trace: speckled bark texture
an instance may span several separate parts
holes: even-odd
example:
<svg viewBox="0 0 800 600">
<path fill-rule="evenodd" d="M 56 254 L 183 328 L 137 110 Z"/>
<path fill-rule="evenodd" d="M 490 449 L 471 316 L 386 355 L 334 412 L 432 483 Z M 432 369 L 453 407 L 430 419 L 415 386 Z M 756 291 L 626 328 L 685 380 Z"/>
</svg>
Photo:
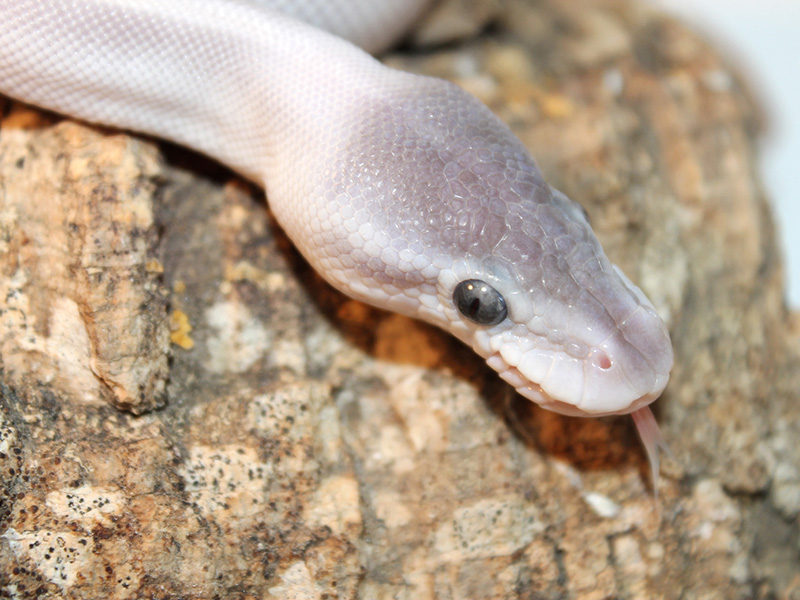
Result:
<svg viewBox="0 0 800 600">
<path fill-rule="evenodd" d="M 0 367 L 0 598 L 319 599 L 800 598 L 800 359 L 797 318 L 783 306 L 779 240 L 755 166 L 760 113 L 736 71 L 694 33 L 630 0 L 505 1 L 478 10 L 493 26 L 461 43 L 389 56 L 391 64 L 453 79 L 486 101 L 527 142 L 552 184 L 584 204 L 608 253 L 648 294 L 669 324 L 677 354 L 673 380 L 655 408 L 675 458 L 665 461 L 656 509 L 645 460 L 629 418 L 578 421 L 541 411 L 516 395 L 473 354 L 441 331 L 349 301 L 326 286 L 300 259 L 269 217 L 260 193 L 211 162 L 181 149 L 67 122 L 0 99 Z M 448 40 L 446 11 L 416 39 Z M 459 21 L 454 36 L 476 29 Z"/>
</svg>

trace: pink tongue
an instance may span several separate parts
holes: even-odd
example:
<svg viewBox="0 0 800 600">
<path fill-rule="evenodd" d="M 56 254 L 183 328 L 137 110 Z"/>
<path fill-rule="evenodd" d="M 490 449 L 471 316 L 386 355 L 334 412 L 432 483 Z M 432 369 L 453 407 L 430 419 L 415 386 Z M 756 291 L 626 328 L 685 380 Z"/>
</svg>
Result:
<svg viewBox="0 0 800 600">
<path fill-rule="evenodd" d="M 657 500 L 658 497 L 659 461 L 659 449 L 664 450 L 668 455 L 672 455 L 650 408 L 646 406 L 631 413 L 633 419 L 645 449 L 650 464 L 654 495 Z"/>
</svg>

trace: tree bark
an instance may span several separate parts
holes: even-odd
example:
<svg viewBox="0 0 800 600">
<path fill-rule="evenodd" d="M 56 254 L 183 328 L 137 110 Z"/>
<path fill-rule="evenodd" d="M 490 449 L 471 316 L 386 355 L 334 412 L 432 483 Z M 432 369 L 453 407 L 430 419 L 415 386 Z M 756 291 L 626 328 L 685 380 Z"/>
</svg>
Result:
<svg viewBox="0 0 800 600">
<path fill-rule="evenodd" d="M 388 56 L 394 66 L 450 78 L 477 95 L 513 127 L 537 158 L 550 183 L 584 205 L 607 252 L 643 289 L 669 324 L 677 361 L 668 390 L 654 406 L 675 458 L 666 460 L 656 501 L 645 459 L 629 418 L 580 420 L 545 412 L 518 396 L 469 350 L 437 329 L 351 301 L 331 289 L 304 263 L 270 217 L 260 191 L 187 150 L 73 122 L 1 99 L 0 150 L 0 595 L 18 598 L 588 598 L 795 598 L 800 592 L 800 430 L 798 317 L 785 309 L 778 237 L 757 168 L 757 140 L 764 119 L 739 73 L 689 29 L 633 0 L 511 0 L 476 11 L 493 25 L 465 42 Z M 413 39 L 446 39 L 447 9 L 439 9 Z M 457 33 L 479 28 L 458 22 Z"/>
</svg>

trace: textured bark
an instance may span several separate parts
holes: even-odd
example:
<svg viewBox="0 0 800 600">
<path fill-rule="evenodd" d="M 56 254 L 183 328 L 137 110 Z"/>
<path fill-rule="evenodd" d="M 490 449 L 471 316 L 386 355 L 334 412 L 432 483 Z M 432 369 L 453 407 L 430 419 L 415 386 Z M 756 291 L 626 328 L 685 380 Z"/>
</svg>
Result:
<svg viewBox="0 0 800 600">
<path fill-rule="evenodd" d="M 470 351 L 436 329 L 347 300 L 326 286 L 299 257 L 266 212 L 260 193 L 215 164 L 188 151 L 70 122 L 4 101 L 0 137 L 0 395 L 0 596 L 54 598 L 796 598 L 800 592 L 800 431 L 798 318 L 785 310 L 777 235 L 755 165 L 761 115 L 738 74 L 694 33 L 630 0 L 508 2 L 479 14 L 495 18 L 490 32 L 440 50 L 393 54 L 389 63 L 453 79 L 486 101 L 529 145 L 551 183 L 584 204 L 608 253 L 645 291 L 668 321 L 676 350 L 674 378 L 655 408 L 675 457 L 664 465 L 657 504 L 653 498 L 645 459 L 629 419 L 579 420 L 544 412 L 516 395 Z M 440 15 L 417 39 L 448 39 Z"/>
</svg>

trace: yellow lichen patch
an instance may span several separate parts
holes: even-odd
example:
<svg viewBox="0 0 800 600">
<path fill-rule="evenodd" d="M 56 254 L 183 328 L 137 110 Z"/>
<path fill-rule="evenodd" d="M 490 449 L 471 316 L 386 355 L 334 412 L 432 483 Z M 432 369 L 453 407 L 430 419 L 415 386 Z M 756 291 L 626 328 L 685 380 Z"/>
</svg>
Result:
<svg viewBox="0 0 800 600">
<path fill-rule="evenodd" d="M 276 291 L 285 288 L 286 284 L 284 275 L 278 272 L 273 272 L 261 269 L 246 261 L 240 261 L 231 267 L 226 268 L 225 277 L 227 281 L 248 281 L 263 289 L 270 291 Z"/>
<path fill-rule="evenodd" d="M 549 118 L 559 119 L 569 117 L 574 111 L 574 106 L 570 100 L 565 96 L 557 94 L 549 94 L 542 97 L 539 102 L 543 113 Z"/>
<path fill-rule="evenodd" d="M 179 280 L 176 280 L 173 286 L 173 292 L 177 294 L 181 294 L 185 292 L 186 290 L 186 285 L 183 281 Z"/>
<path fill-rule="evenodd" d="M 147 272 L 152 273 L 163 273 L 164 269 L 163 265 L 156 259 L 151 259 L 145 264 L 145 268 Z"/>
<path fill-rule="evenodd" d="M 192 329 L 188 316 L 183 311 L 175 310 L 171 316 L 170 328 L 171 332 L 170 337 L 171 342 L 179 346 L 185 350 L 189 350 L 193 348 L 194 342 L 188 334 Z"/>
<path fill-rule="evenodd" d="M 233 281 L 251 281 L 257 283 L 265 278 L 267 273 L 265 270 L 258 268 L 251 263 L 246 261 L 238 261 L 235 265 L 227 267 L 225 275 L 226 279 Z"/>
</svg>

